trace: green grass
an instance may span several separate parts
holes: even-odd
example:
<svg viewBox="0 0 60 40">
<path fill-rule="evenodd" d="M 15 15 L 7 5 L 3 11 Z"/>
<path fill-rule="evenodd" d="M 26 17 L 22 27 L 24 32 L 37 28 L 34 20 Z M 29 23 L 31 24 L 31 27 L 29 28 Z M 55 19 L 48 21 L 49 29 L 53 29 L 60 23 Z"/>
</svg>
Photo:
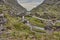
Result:
<svg viewBox="0 0 60 40">
<path fill-rule="evenodd" d="M 32 10 L 32 14 L 35 14 L 35 13 L 39 14 L 40 18 L 41 16 L 45 16 L 41 18 L 45 18 L 48 19 L 46 15 L 43 13 L 49 13 L 47 14 L 49 17 L 49 14 L 51 18 L 52 17 L 54 16 L 58 19 L 60 19 L 60 14 L 59 16 L 60 10 L 60 8 L 57 4 L 56 6 L 44 4 L 44 6 L 43 4 L 41 8 L 41 6 L 36 8 Z M 34 15 L 36 16 L 38 15 Z M 46 9 L 47 9 L 47 10 L 46 11 Z"/>
<path fill-rule="evenodd" d="M 60 40 L 60 32 L 54 32 L 53 35 L 42 34 L 38 33 L 31 32 L 29 27 L 28 26 L 24 24 L 20 21 L 22 19 L 19 17 L 14 17 L 10 16 L 8 10 L 9 12 L 10 8 L 5 6 L 1 7 L 0 6 L 0 11 L 1 13 L 4 9 L 8 12 L 4 12 L 5 18 L 7 18 L 7 24 L 6 22 L 5 27 L 11 27 L 13 29 L 7 29 L 5 33 L 5 31 L 4 32 L 1 36 L 0 34 L 0 38 L 3 38 L 3 40 L 35 40 L 32 38 L 35 38 L 37 40 L 58 40 L 59 39 Z M 32 25 L 40 26 L 38 27 L 44 27 L 44 24 L 40 22 L 42 21 L 35 18 L 29 17 L 26 18 L 30 20 L 29 21 L 33 24 Z M 36 32 L 45 32 L 45 31 L 34 29 Z M 60 23 L 55 24 L 59 26 L 60 24 Z M 8 33 L 7 35 L 6 33 L 7 31 Z"/>
<path fill-rule="evenodd" d="M 42 21 L 35 18 L 30 17 L 26 17 L 30 22 L 31 24 L 39 27 L 44 27 L 45 25 L 46 24 L 40 22 Z"/>
<path fill-rule="evenodd" d="M 55 27 L 56 26 L 60 26 L 60 22 L 56 23 Z"/>
</svg>

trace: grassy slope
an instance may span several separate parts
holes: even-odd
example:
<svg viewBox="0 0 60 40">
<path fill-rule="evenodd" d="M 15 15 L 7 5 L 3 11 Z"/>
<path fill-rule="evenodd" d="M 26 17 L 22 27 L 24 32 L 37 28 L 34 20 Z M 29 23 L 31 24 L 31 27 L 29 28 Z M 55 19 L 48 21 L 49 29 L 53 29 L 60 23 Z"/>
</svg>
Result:
<svg viewBox="0 0 60 40">
<path fill-rule="evenodd" d="M 29 20 L 32 25 L 40 27 L 44 27 L 45 25 L 46 24 L 42 23 L 42 21 L 38 19 L 31 17 L 27 17 L 29 16 L 25 17 Z"/>
<path fill-rule="evenodd" d="M 49 3 L 43 3 L 37 7 L 35 8 L 31 11 L 33 15 L 38 16 L 39 17 L 47 19 L 50 18 L 50 19 L 57 19 L 60 20 L 60 6 L 59 5 L 60 5 L 60 3 L 58 3 L 59 1 L 57 0 L 58 2 L 56 2 L 54 4 L 49 4 Z M 60 26 L 60 23 L 56 23 L 56 26 Z M 56 18 L 53 17 L 56 17 Z M 46 13 L 44 14 L 44 13 Z M 58 3 L 58 4 L 57 4 Z"/>
<path fill-rule="evenodd" d="M 4 15 L 4 14 L 6 19 L 7 19 L 7 23 L 5 24 L 5 26 L 8 29 L 0 36 L 2 38 L 5 40 L 7 39 L 7 40 L 18 40 L 18 39 L 21 39 L 21 40 L 33 40 L 31 39 L 32 37 L 30 38 L 30 36 L 36 37 L 37 39 L 38 40 L 38 37 L 41 37 L 36 34 L 30 31 L 30 28 L 28 26 L 24 24 L 20 21 L 21 20 L 20 17 L 14 17 L 8 14 L 10 14 L 9 11 L 11 8 L 5 5 L 2 6 L 0 6 L 0 11 L 2 13 L 3 12 Z M 11 37 L 12 39 L 9 39 Z M 5 10 L 5 11 L 4 10 Z M 3 11 L 4 11 L 4 12 Z M 26 37 L 27 37 L 27 38 Z"/>
<path fill-rule="evenodd" d="M 58 32 L 55 32 L 53 35 L 41 34 L 40 33 L 35 33 L 30 31 L 30 28 L 28 26 L 22 23 L 21 23 L 21 21 L 19 21 L 20 19 L 19 17 L 13 17 L 9 15 L 9 12 L 8 11 L 12 8 L 9 7 L 5 5 L 0 7 L 0 12 L 3 12 L 5 15 L 6 18 L 7 18 L 8 22 L 6 23 L 6 25 L 5 25 L 6 27 L 10 27 L 7 29 L 7 31 L 2 34 L 0 37 L 3 38 L 3 40 L 33 40 L 36 39 L 36 40 L 45 40 L 46 39 L 46 40 L 51 40 L 51 39 L 57 40 L 60 39 L 59 37 L 60 37 L 60 35 L 58 34 Z M 34 24 L 36 21 L 35 20 L 37 20 L 38 25 L 40 21 L 34 18 L 31 18 L 31 22 L 34 21 Z M 10 29 L 10 28 L 12 28 Z M 8 32 L 6 33 L 6 32 Z M 5 10 L 5 11 L 4 10 Z M 4 12 L 3 11 L 4 11 Z M 47 37 L 48 36 L 48 37 Z"/>
<path fill-rule="evenodd" d="M 53 4 L 48 4 L 44 3 L 40 5 L 32 10 L 32 13 L 37 13 L 39 16 L 40 14 L 40 17 L 49 19 L 48 18 L 48 17 L 47 16 L 49 16 L 50 16 L 50 18 L 55 16 L 57 19 L 60 19 L 60 6 L 57 4 L 58 5 L 54 5 L 57 3 Z M 43 13 L 47 13 L 47 15 L 45 14 Z M 59 4 L 60 4 L 60 3 L 59 2 Z M 36 15 L 36 16 L 37 16 L 38 15 Z"/>
</svg>

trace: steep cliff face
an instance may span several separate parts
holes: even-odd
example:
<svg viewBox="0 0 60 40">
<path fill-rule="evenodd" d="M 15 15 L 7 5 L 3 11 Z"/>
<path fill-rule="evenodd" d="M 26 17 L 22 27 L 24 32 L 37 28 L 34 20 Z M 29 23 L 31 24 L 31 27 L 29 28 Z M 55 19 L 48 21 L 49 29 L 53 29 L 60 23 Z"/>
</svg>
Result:
<svg viewBox="0 0 60 40">
<path fill-rule="evenodd" d="M 43 14 L 46 18 L 45 14 L 43 13 L 47 13 L 47 15 L 48 15 L 52 16 L 50 15 L 55 16 L 58 18 L 60 18 L 59 16 L 60 16 L 59 12 L 60 14 L 60 0 L 45 0 L 42 4 L 37 7 L 33 9 L 32 8 L 32 13 L 36 14 L 34 13 L 36 13 L 41 16 L 43 16 Z"/>
</svg>

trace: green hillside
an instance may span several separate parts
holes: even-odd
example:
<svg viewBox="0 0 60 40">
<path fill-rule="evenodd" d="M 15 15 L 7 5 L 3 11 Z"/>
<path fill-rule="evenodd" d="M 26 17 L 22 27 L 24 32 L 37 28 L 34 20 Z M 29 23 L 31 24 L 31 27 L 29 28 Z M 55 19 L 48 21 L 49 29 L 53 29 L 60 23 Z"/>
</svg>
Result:
<svg viewBox="0 0 60 40">
<path fill-rule="evenodd" d="M 60 40 L 60 31 L 51 31 L 51 30 L 40 30 L 40 29 L 35 29 L 34 26 L 36 26 L 40 28 L 41 27 L 41 28 L 45 28 L 46 24 L 44 23 L 44 21 L 40 20 L 31 16 L 31 15 L 34 15 L 34 16 L 41 17 L 41 18 L 48 19 L 50 18 L 50 19 L 54 19 L 54 17 L 56 17 L 56 19 L 60 19 L 60 15 L 59 14 L 60 13 L 60 7 L 58 5 L 53 5 L 53 4 L 44 4 L 44 3 L 40 5 L 38 7 L 33 9 L 31 12 L 33 13 L 29 15 L 25 15 L 25 18 L 31 23 L 31 25 L 33 25 L 33 30 L 31 30 L 31 28 L 30 28 L 31 27 L 26 24 L 24 22 L 22 22 L 21 17 L 22 15 L 21 16 L 19 15 L 19 16 L 17 16 L 17 13 L 21 12 L 22 11 L 22 12 L 25 11 L 26 12 L 26 9 L 24 9 L 23 7 L 21 7 L 18 5 L 19 7 L 16 7 L 16 4 L 15 4 L 14 0 L 12 1 L 12 0 L 8 0 L 8 2 L 12 2 L 13 3 L 12 5 L 9 6 L 8 4 L 5 4 L 1 2 L 1 4 L 0 4 L 0 14 L 4 14 L 4 18 L 6 18 L 7 19 L 7 22 L 5 24 L 3 24 L 5 29 L 2 30 L 0 30 L 0 40 Z M 55 26 L 60 26 L 60 23 L 56 23 L 56 25 L 54 25 L 53 30 L 55 29 Z M 15 6 L 13 6 L 13 4 L 14 4 Z M 17 10 L 15 10 L 15 7 Z M 11 8 L 14 7 L 14 8 Z M 18 9 L 18 8 L 20 8 Z M 14 3 L 13 2 L 14 2 Z M 44 9 L 45 8 L 45 9 Z M 46 9 L 47 9 L 47 10 Z M 47 23 L 47 22 L 46 22 Z M 3 27 L 3 26 L 2 26 Z M 1 27 L 0 27 L 1 28 Z M 34 30 L 34 31 L 33 31 Z"/>
<path fill-rule="evenodd" d="M 31 10 L 33 14 L 34 13 L 36 16 L 39 16 L 39 17 L 46 18 L 47 19 L 49 15 L 49 18 L 53 18 L 53 17 L 56 17 L 57 19 L 60 19 L 60 15 L 59 14 L 60 14 L 60 1 L 59 0 L 54 0 L 53 2 L 52 0 L 47 0 L 43 2 L 42 4 L 32 10 Z M 51 1 L 51 3 L 49 3 Z M 48 2 L 47 2 L 48 1 Z M 36 14 L 37 14 L 37 15 Z"/>
</svg>

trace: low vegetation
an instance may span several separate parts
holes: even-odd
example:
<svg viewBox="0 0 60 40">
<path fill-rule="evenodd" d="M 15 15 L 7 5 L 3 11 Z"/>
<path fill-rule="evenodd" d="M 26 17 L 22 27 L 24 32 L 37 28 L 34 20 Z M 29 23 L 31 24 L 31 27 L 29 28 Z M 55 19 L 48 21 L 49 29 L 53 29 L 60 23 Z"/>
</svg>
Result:
<svg viewBox="0 0 60 40">
<path fill-rule="evenodd" d="M 7 19 L 7 23 L 4 25 L 6 29 L 2 34 L 0 32 L 0 40 L 60 40 L 60 31 L 54 32 L 51 34 L 46 33 L 46 31 L 44 31 L 35 29 L 33 30 L 37 32 L 36 33 L 31 31 L 29 26 L 28 26 L 25 24 L 21 22 L 21 17 L 11 16 L 9 11 L 12 10 L 11 7 L 10 7 L 6 5 L 1 5 L 0 8 L 0 13 L 3 13 L 5 18 Z M 44 29 L 45 24 L 41 22 L 42 21 L 35 18 L 30 17 L 26 17 L 26 19 L 28 19 L 32 25 L 38 26 L 39 27 L 43 27 Z M 55 24 L 58 25 L 60 24 L 60 23 Z M 13 14 L 14 14 L 14 13 L 13 12 Z M 39 34 L 39 32 L 40 32 L 40 33 Z M 44 33 L 44 34 L 43 35 L 43 33 Z"/>
</svg>

